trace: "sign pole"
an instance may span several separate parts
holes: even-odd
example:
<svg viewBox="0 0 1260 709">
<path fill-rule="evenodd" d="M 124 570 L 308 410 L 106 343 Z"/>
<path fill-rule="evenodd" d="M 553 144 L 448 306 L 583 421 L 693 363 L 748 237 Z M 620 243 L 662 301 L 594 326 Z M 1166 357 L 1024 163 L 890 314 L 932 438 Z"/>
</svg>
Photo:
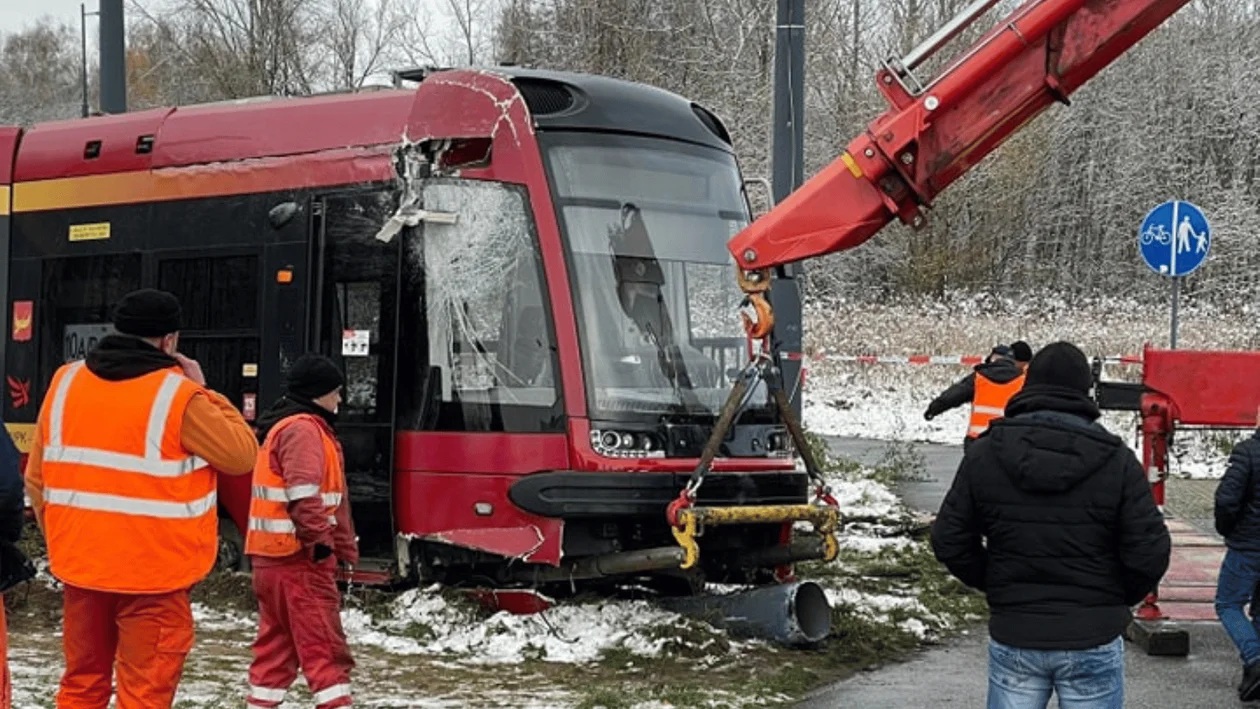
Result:
<svg viewBox="0 0 1260 709">
<path fill-rule="evenodd" d="M 1177 346 L 1178 322 L 1178 312 L 1180 285 L 1182 280 L 1182 276 L 1176 276 L 1172 278 L 1172 296 L 1171 319 L 1170 349 L 1176 350 Z"/>
</svg>

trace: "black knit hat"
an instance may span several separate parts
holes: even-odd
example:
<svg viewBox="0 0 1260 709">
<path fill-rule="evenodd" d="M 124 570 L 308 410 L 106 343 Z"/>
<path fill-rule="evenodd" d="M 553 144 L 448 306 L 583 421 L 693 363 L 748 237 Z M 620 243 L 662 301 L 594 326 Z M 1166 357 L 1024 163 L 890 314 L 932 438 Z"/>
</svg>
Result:
<svg viewBox="0 0 1260 709">
<path fill-rule="evenodd" d="M 1025 389 L 1037 386 L 1051 386 L 1071 389 L 1087 394 L 1093 386 L 1093 375 L 1087 358 L 1079 348 L 1067 342 L 1057 342 L 1045 346 L 1033 357 L 1027 370 Z"/>
<path fill-rule="evenodd" d="M 309 353 L 298 358 L 289 369 L 287 377 L 287 390 L 290 394 L 309 399 L 315 399 L 328 394 L 345 384 L 343 375 L 331 360 L 321 355 Z"/>
<path fill-rule="evenodd" d="M 1033 352 L 1031 346 L 1026 342 L 1021 340 L 1013 343 L 1010 348 L 1016 361 L 1025 363 L 1030 362 L 1033 357 Z"/>
<path fill-rule="evenodd" d="M 143 338 L 157 338 L 177 332 L 181 327 L 182 310 L 178 299 L 170 293 L 153 289 L 141 289 L 127 294 L 115 305 L 113 319 L 114 327 L 119 333 Z"/>
<path fill-rule="evenodd" d="M 993 347 L 987 359 L 990 361 L 994 361 L 997 359 L 1012 359 L 1013 355 L 1011 349 L 1004 345 L 999 344 Z"/>
</svg>

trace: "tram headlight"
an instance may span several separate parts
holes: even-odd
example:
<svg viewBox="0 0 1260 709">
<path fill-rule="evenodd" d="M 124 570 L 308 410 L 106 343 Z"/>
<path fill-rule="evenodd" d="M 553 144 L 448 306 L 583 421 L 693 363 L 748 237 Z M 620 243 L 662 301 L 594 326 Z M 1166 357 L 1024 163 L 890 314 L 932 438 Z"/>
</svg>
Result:
<svg viewBox="0 0 1260 709">
<path fill-rule="evenodd" d="M 631 458 L 664 457 L 664 451 L 661 450 L 652 434 L 623 431 L 597 429 L 592 431 L 590 437 L 592 448 L 599 454 L 606 457 L 621 458 Z"/>
</svg>

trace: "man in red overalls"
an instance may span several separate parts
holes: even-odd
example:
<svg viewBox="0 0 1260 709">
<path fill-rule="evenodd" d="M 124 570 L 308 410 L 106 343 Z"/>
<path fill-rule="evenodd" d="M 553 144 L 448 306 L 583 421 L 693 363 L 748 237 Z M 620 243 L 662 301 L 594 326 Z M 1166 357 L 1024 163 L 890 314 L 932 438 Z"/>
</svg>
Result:
<svg viewBox="0 0 1260 709">
<path fill-rule="evenodd" d="M 346 490 L 343 455 L 333 429 L 344 379 L 335 365 L 325 357 L 307 354 L 297 360 L 288 372 L 287 393 L 259 418 L 261 446 L 255 469 L 246 548 L 253 565 L 253 584 L 260 608 L 260 629 L 253 647 L 248 705 L 252 709 L 278 708 L 301 668 L 319 709 L 332 709 L 352 705 L 350 674 L 355 663 L 348 649 L 339 614 L 341 600 L 335 577 L 338 562 L 351 566 L 358 562 L 358 550 Z"/>
</svg>

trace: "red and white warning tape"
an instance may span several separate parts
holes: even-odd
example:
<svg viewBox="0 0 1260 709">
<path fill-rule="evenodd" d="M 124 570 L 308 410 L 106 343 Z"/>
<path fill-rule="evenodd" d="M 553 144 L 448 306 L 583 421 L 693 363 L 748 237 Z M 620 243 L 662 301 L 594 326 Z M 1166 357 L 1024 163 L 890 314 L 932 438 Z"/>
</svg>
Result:
<svg viewBox="0 0 1260 709">
<path fill-rule="evenodd" d="M 850 362 L 862 364 L 940 365 L 957 365 L 973 366 L 982 363 L 987 355 L 918 355 L 896 356 L 831 354 L 826 353 L 807 356 L 810 362 Z M 1105 364 L 1139 365 L 1143 362 L 1141 355 L 1114 355 L 1102 358 Z"/>
</svg>

